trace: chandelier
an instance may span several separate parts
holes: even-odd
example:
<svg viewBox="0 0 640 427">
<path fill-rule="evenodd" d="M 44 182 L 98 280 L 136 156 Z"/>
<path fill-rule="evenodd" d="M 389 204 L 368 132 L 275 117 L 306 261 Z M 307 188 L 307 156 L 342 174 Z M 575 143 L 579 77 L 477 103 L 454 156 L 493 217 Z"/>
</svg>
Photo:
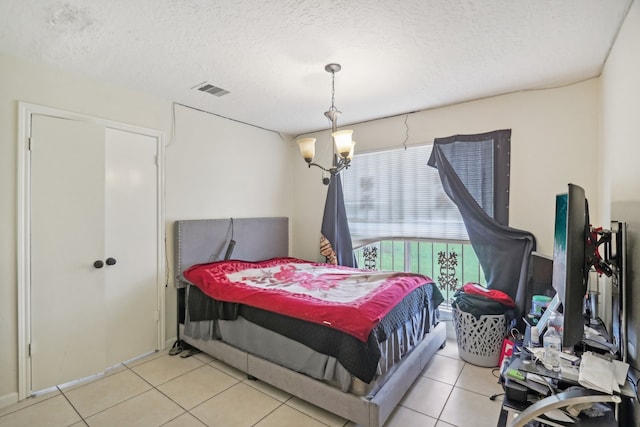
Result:
<svg viewBox="0 0 640 427">
<path fill-rule="evenodd" d="M 300 150 L 302 156 L 307 163 L 309 168 L 313 166 L 317 167 L 328 173 L 332 176 L 336 175 L 344 169 L 348 168 L 352 159 L 354 150 L 355 143 L 352 139 L 353 130 L 345 130 L 337 131 L 337 120 L 341 113 L 335 106 L 335 73 L 341 70 L 341 65 L 334 63 L 325 65 L 325 71 L 331 73 L 332 77 L 332 96 L 330 109 L 323 114 L 331 121 L 332 129 L 332 137 L 335 147 L 332 166 L 328 168 L 312 161 L 315 155 L 315 146 L 316 138 L 304 138 L 297 140 Z M 330 177 L 323 177 L 323 184 L 328 185 L 330 181 Z"/>
</svg>

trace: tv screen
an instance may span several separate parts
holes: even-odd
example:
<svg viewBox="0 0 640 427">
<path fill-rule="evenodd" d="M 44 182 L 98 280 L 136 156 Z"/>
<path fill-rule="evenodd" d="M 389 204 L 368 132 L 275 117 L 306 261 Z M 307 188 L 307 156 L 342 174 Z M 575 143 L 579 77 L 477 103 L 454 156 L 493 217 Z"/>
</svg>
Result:
<svg viewBox="0 0 640 427">
<path fill-rule="evenodd" d="M 556 195 L 556 202 L 553 265 L 553 273 L 552 284 L 558 295 L 562 304 L 562 313 L 564 318 L 563 331 L 563 347 L 571 347 L 580 342 L 583 336 L 585 323 L 583 314 L 584 300 L 587 290 L 588 267 L 585 254 L 587 237 L 589 229 L 588 210 L 584 189 L 574 184 L 569 184 L 567 193 Z"/>
</svg>

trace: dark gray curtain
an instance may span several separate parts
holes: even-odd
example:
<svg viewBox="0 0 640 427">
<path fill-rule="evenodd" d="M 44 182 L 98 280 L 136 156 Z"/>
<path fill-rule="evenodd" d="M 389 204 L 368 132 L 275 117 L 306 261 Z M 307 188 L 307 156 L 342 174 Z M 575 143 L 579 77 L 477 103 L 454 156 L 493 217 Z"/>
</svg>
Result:
<svg viewBox="0 0 640 427">
<path fill-rule="evenodd" d="M 321 254 L 326 257 L 327 262 L 334 264 L 353 267 L 357 267 L 357 263 L 354 255 L 349 227 L 345 207 L 342 186 L 339 174 L 331 177 L 328 188 L 321 230 L 321 237 L 320 248 Z"/>
<path fill-rule="evenodd" d="M 437 168 L 445 191 L 459 209 L 472 245 L 482 267 L 487 283 L 488 288 L 503 291 L 515 300 L 518 318 L 524 314 L 526 303 L 526 288 L 528 269 L 531 252 L 535 250 L 536 244 L 535 237 L 529 232 L 508 227 L 510 130 L 500 130 L 477 135 L 460 135 L 436 139 L 428 165 Z M 487 164 L 492 164 L 493 168 L 487 168 Z"/>
</svg>

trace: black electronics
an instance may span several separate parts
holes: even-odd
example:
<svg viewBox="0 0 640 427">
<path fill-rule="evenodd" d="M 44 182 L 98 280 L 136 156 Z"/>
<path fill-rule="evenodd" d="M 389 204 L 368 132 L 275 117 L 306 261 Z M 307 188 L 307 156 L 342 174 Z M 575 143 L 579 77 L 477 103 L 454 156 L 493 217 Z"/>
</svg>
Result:
<svg viewBox="0 0 640 427">
<path fill-rule="evenodd" d="M 506 376 L 505 381 L 503 386 L 505 393 L 506 398 L 512 401 L 522 403 L 527 403 L 528 388 L 523 385 L 518 383 L 512 379 Z"/>
<path fill-rule="evenodd" d="M 236 241 L 232 239 L 229 243 L 226 250 L 225 257 L 224 255 L 224 260 L 229 260 L 233 252 L 236 242 Z"/>
<path fill-rule="evenodd" d="M 556 293 L 552 285 L 553 269 L 553 257 L 542 254 L 534 251 L 531 254 L 530 258 L 527 284 L 526 299 L 526 305 L 524 314 L 529 314 L 532 310 L 532 297 L 535 295 L 541 295 L 551 297 L 553 297 Z"/>
</svg>

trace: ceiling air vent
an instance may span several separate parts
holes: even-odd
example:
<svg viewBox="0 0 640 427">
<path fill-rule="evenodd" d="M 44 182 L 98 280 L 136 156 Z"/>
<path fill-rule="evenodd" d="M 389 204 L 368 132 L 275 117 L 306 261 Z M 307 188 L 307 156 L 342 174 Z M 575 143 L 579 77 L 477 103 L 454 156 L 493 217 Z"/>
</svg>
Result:
<svg viewBox="0 0 640 427">
<path fill-rule="evenodd" d="M 217 87 L 206 82 L 204 82 L 194 87 L 194 89 L 214 95 L 218 97 L 219 97 L 223 96 L 231 92 L 226 90 L 219 87 Z"/>
</svg>

